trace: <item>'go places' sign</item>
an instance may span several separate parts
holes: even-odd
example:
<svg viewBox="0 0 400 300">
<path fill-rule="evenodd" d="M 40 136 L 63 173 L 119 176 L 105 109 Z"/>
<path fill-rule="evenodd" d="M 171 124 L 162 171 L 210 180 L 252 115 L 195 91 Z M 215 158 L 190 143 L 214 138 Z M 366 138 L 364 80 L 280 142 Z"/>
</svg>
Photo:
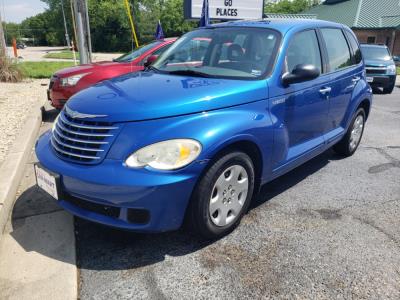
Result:
<svg viewBox="0 0 400 300">
<path fill-rule="evenodd" d="M 264 0 L 209 0 L 209 15 L 211 19 L 226 20 L 249 19 L 261 19 L 263 16 L 263 10 Z M 203 2 L 203 0 L 185 0 L 184 5 L 184 11 L 186 19 L 198 19 L 201 17 Z"/>
</svg>

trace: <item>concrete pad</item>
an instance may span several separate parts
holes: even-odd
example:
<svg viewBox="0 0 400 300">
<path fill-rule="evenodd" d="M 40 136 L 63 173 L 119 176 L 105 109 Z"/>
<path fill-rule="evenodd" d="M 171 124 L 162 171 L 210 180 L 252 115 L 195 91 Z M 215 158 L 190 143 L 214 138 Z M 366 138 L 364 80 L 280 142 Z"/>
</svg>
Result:
<svg viewBox="0 0 400 300">
<path fill-rule="evenodd" d="M 75 264 L 75 242 L 73 228 L 73 218 L 64 211 L 50 213 L 12 220 L 13 230 L 9 233 L 5 234 L 0 242 L 0 299 L 65 299 L 77 299 L 77 272 Z"/>
<path fill-rule="evenodd" d="M 25 163 L 27 162 L 33 146 L 36 140 L 37 136 L 42 120 L 40 106 L 33 107 L 29 117 L 25 120 L 25 124 L 18 137 L 15 141 L 0 169 L 0 239 L 2 234 L 15 199 L 15 195 L 22 175 L 25 167 Z"/>
</svg>

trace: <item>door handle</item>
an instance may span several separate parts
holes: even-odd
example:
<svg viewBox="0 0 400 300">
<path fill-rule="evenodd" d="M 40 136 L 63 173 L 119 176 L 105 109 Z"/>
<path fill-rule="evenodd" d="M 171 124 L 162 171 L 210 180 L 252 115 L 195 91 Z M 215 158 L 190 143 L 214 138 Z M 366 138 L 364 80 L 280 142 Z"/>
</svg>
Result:
<svg viewBox="0 0 400 300">
<path fill-rule="evenodd" d="M 353 78 L 352 81 L 353 83 L 357 83 L 361 78 L 362 77 L 357 76 Z"/>
<path fill-rule="evenodd" d="M 325 88 L 321 88 L 319 91 L 320 93 L 326 95 L 324 94 L 330 93 L 332 89 L 330 88 L 332 87 L 323 87 Z"/>
</svg>

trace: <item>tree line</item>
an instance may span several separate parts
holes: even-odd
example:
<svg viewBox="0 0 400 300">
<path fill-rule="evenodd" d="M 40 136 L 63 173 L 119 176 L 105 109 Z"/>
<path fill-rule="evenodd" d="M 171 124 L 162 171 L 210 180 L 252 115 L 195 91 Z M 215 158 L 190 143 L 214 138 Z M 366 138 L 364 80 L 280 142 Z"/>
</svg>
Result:
<svg viewBox="0 0 400 300">
<path fill-rule="evenodd" d="M 123 0 L 88 0 L 88 10 L 90 22 L 93 50 L 97 52 L 120 51 L 127 51 L 133 48 L 132 36 L 128 18 Z M 155 30 L 158 20 L 161 21 L 164 32 L 167 37 L 179 36 L 188 31 L 198 26 L 198 22 L 185 20 L 183 14 L 183 0 L 129 0 L 134 18 L 138 37 L 141 44 L 151 41 L 154 37 Z M 55 46 L 66 45 L 61 5 L 61 0 L 40 0 L 48 5 L 46 11 L 24 20 L 19 24 L 13 23 L 4 23 L 7 45 L 10 45 L 12 38 L 19 40 L 23 38 L 33 39 L 33 44 L 37 46 Z M 299 13 L 316 4 L 319 0 L 284 0 L 275 4 L 266 2 L 265 12 L 276 13 Z M 73 38 L 73 31 L 70 0 L 63 0 L 69 36 Z"/>
</svg>

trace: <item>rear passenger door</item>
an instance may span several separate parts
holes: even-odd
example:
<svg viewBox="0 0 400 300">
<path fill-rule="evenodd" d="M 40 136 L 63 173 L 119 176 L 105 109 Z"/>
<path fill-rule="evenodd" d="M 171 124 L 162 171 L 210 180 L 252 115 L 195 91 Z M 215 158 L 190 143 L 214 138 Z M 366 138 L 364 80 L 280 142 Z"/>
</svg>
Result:
<svg viewBox="0 0 400 300">
<path fill-rule="evenodd" d="M 344 31 L 339 28 L 320 28 L 320 34 L 324 42 L 324 50 L 326 54 L 328 73 L 330 80 L 329 87 L 331 90 L 329 96 L 329 103 L 328 122 L 326 130 L 325 138 L 328 143 L 334 140 L 345 130 L 345 116 L 350 103 L 355 86 L 362 77 L 363 68 L 361 62 L 361 53 L 358 48 L 358 44 L 353 38 L 352 42 L 348 36 L 346 38 Z M 356 47 L 355 52 L 352 50 L 351 43 Z"/>
</svg>

